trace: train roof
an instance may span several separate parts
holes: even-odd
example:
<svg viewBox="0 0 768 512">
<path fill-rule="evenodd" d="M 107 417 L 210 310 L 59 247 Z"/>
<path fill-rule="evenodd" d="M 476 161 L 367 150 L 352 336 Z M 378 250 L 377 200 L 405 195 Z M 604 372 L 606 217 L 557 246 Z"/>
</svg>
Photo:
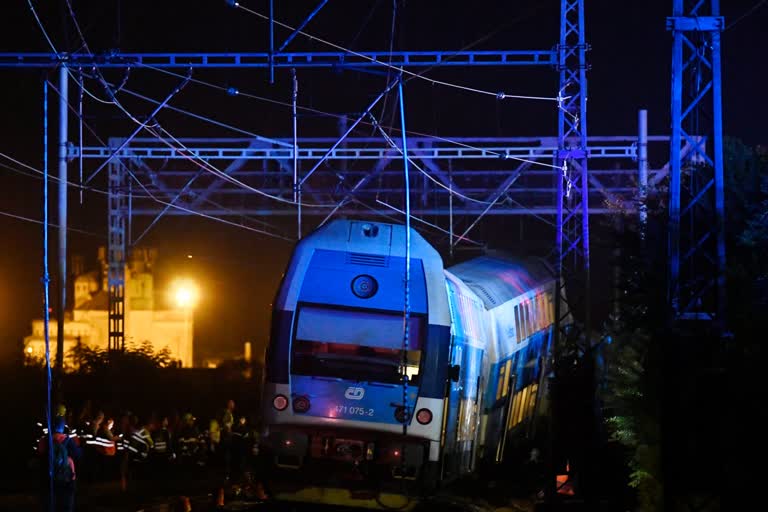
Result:
<svg viewBox="0 0 768 512">
<path fill-rule="evenodd" d="M 481 299 L 488 310 L 493 309 L 533 289 L 553 280 L 553 274 L 550 268 L 541 260 L 514 260 L 503 257 L 496 257 L 482 256 L 453 266 L 447 269 L 452 274 L 458 278 L 467 286 Z"/>
</svg>

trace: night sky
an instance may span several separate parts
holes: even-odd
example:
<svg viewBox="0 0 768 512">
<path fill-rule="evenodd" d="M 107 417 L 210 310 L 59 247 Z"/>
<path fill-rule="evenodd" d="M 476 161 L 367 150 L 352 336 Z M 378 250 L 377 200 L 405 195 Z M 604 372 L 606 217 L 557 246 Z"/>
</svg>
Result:
<svg viewBox="0 0 768 512">
<path fill-rule="evenodd" d="M 162 219 L 143 242 L 160 250 L 160 279 L 185 274 L 200 281 L 203 299 L 196 318 L 197 355 L 239 350 L 244 340 L 265 341 L 270 305 L 292 244 L 198 218 L 178 217 Z M 671 35 L 665 31 L 665 17 L 671 13 L 671 1 L 629 2 L 586 0 L 587 37 L 591 45 L 589 83 L 589 130 L 594 135 L 623 135 L 636 133 L 636 111 L 647 107 L 651 134 L 668 133 L 669 115 Z M 118 47 L 124 51 L 267 51 L 267 24 L 254 16 L 227 7 L 224 1 L 72 0 L 91 51 L 99 52 Z M 489 1 L 399 0 L 393 46 L 395 50 L 457 50 L 482 40 L 473 49 L 550 49 L 558 40 L 559 2 L 552 0 Z M 408 129 L 447 136 L 556 135 L 556 111 L 550 104 L 494 99 L 414 81 L 406 87 Z M 768 51 L 768 3 L 763 4 L 723 33 L 724 132 L 753 145 L 768 143 L 764 61 Z M 41 315 L 42 235 L 41 226 L 0 215 L 0 359 L 19 355 L 22 337 L 29 332 L 31 319 Z M 0 150 L 36 168 L 42 168 L 42 71 L 3 70 L 0 85 L 0 111 L 4 114 Z M 390 47 L 392 0 L 332 0 L 305 30 L 354 50 L 383 51 Z M 267 136 L 290 137 L 290 108 L 228 95 L 189 85 L 171 103 Z M 386 77 L 349 71 L 299 70 L 299 104 L 334 113 L 358 113 L 384 86 Z M 427 76 L 484 89 L 518 94 L 554 96 L 557 92 L 557 73 L 548 69 L 434 69 Z M 103 195 L 87 193 L 82 206 L 76 193 L 70 193 L 70 225 L 90 233 L 70 233 L 70 250 L 95 265 L 96 247 L 106 243 L 106 203 Z M 0 51 L 49 51 L 25 1 L 6 2 L 0 22 Z M 42 219 L 42 187 L 40 179 L 0 167 L 0 212 Z M 290 71 L 278 70 L 275 85 L 269 85 L 265 70 L 196 71 L 195 77 L 289 103 Z M 38 11 L 58 49 L 76 50 L 79 40 L 67 16 L 64 1 L 50 1 Z M 128 135 L 134 127 L 118 109 L 86 102 L 86 119 L 102 138 Z M 161 100 L 178 81 L 149 70 L 132 70 L 126 87 Z M 220 137 L 232 134 L 164 111 L 157 117 L 174 136 Z M 276 2 L 276 18 L 294 26 L 318 4 L 317 0 Z M 337 132 L 334 118 L 301 116 L 299 136 L 334 136 Z M 727 25 L 749 11 L 758 0 L 722 2 Z M 52 91 L 50 169 L 55 173 L 56 99 Z M 288 51 L 332 51 L 298 36 Z M 148 104 L 125 97 L 122 101 L 133 114 L 146 115 L 153 109 Z M 243 5 L 266 14 L 267 1 L 244 0 Z M 287 233 L 295 232 L 291 221 L 273 221 Z M 75 118 L 70 118 L 70 139 L 75 140 L 77 129 Z M 107 78 L 120 81 L 121 71 L 106 71 Z M 492 244 L 498 235 L 487 229 L 482 234 Z M 393 95 L 383 118 L 392 117 Z M 55 222 L 55 201 L 51 201 L 51 219 Z M 287 32 L 276 30 L 278 42 Z M 104 175 L 96 186 L 106 187 Z"/>
</svg>

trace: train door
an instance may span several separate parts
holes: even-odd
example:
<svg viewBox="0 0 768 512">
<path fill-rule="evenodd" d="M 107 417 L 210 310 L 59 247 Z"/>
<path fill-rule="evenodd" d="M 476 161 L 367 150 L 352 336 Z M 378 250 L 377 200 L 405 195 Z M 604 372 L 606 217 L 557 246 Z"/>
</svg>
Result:
<svg viewBox="0 0 768 512">
<path fill-rule="evenodd" d="M 460 381 L 461 385 L 459 414 L 458 418 L 459 424 L 457 435 L 460 462 L 459 467 L 460 474 L 471 472 L 474 466 L 474 456 L 476 449 L 476 441 L 478 436 L 479 406 L 478 400 L 480 387 L 480 377 L 482 373 L 484 351 L 480 348 L 469 345 L 464 348 L 461 360 L 461 374 Z"/>
<path fill-rule="evenodd" d="M 516 388 L 518 384 L 518 376 L 515 371 L 517 354 L 506 360 L 500 367 L 497 387 L 497 400 L 500 401 L 496 414 L 496 429 L 497 437 L 495 463 L 499 463 L 503 462 L 507 439 L 508 431 L 506 427 L 509 418 L 512 413 L 513 397 Z"/>
<path fill-rule="evenodd" d="M 457 379 L 448 379 L 445 406 L 445 420 L 443 436 L 444 441 L 443 450 L 443 478 L 450 479 L 460 475 L 459 468 L 457 438 L 459 424 L 461 397 L 461 378 Z M 454 335 L 452 342 L 452 348 L 450 358 L 450 366 L 454 366 L 460 365 L 463 348 Z M 462 369 L 459 367 L 460 374 Z"/>
<path fill-rule="evenodd" d="M 482 413 L 484 405 L 483 400 L 486 385 L 485 372 L 485 368 L 487 355 L 483 352 L 481 359 L 481 369 L 480 374 L 477 379 L 477 388 L 474 401 L 474 414 L 473 423 L 475 426 L 475 431 L 473 437 L 473 441 L 469 464 L 467 471 L 474 472 L 477 460 L 481 455 L 482 444 L 485 424 L 482 420 L 484 416 Z"/>
</svg>

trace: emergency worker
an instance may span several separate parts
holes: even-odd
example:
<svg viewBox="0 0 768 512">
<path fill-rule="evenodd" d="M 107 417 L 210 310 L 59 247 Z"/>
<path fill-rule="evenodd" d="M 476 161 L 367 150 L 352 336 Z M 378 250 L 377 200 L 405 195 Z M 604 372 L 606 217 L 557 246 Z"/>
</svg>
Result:
<svg viewBox="0 0 768 512">
<path fill-rule="evenodd" d="M 221 443 L 224 459 L 225 479 L 229 479 L 232 467 L 233 445 L 233 431 L 235 420 L 235 402 L 232 400 L 228 400 L 225 410 L 222 416 L 222 438 Z"/>
<path fill-rule="evenodd" d="M 196 418 L 190 413 L 185 413 L 182 418 L 181 425 L 177 439 L 177 452 L 180 458 L 186 462 L 196 462 L 201 451 L 200 446 L 200 434 L 195 422 Z"/>
<path fill-rule="evenodd" d="M 66 423 L 63 416 L 57 416 L 53 423 L 53 462 L 51 470 L 53 479 L 54 503 L 57 511 L 68 512 L 74 511 L 77 475 L 76 470 L 76 461 L 80 459 L 82 452 L 76 440 L 65 433 Z M 40 441 L 38 448 L 39 455 L 45 459 L 42 468 L 49 468 L 48 452 L 49 448 L 49 438 L 46 434 Z M 45 490 L 43 494 L 46 498 L 48 506 L 46 510 L 50 510 L 50 492 L 49 473 L 45 472 L 42 482 Z"/>
<path fill-rule="evenodd" d="M 139 428 L 133 431 L 128 442 L 128 448 L 132 453 L 133 460 L 138 461 L 143 461 L 147 459 L 153 446 L 153 441 L 150 427 L 148 422 L 142 422 Z"/>
<path fill-rule="evenodd" d="M 248 457 L 250 430 L 245 416 L 239 416 L 235 425 L 232 431 L 232 473 L 235 478 L 239 478 L 244 472 L 246 468 L 246 462 Z"/>
<path fill-rule="evenodd" d="M 114 421 L 112 418 L 108 418 L 104 421 L 100 422 L 99 427 L 93 439 L 88 443 L 92 443 L 98 456 L 95 471 L 96 479 L 103 479 L 105 475 L 115 475 L 117 472 L 117 456 L 117 439 L 113 433 Z"/>
<path fill-rule="evenodd" d="M 169 428 L 169 420 L 167 416 L 164 416 L 161 421 L 159 427 L 152 433 L 153 449 L 153 453 L 158 460 L 166 460 L 172 457 L 173 452 L 172 441 L 172 436 Z"/>
</svg>

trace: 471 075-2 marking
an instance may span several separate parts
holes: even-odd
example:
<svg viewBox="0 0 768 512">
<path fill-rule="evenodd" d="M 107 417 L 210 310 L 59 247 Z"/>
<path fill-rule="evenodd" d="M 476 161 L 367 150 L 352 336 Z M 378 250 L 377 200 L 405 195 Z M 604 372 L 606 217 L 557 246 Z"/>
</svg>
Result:
<svg viewBox="0 0 768 512">
<path fill-rule="evenodd" d="M 337 405 L 335 408 L 335 412 L 338 413 L 355 415 L 373 417 L 374 415 L 374 409 L 372 408 L 359 407 L 355 406 Z"/>
</svg>

